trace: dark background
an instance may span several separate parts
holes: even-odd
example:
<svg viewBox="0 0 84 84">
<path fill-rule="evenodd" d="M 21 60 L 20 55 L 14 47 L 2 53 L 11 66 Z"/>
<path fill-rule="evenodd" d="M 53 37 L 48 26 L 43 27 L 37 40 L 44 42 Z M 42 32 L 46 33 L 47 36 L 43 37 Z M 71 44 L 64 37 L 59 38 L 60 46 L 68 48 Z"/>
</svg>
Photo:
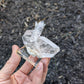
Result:
<svg viewBox="0 0 84 84">
<path fill-rule="evenodd" d="M 36 20 L 40 20 L 46 17 L 47 17 L 46 22 L 45 20 L 46 26 L 43 32 L 44 37 L 45 36 L 55 43 L 59 46 L 60 46 L 61 51 L 53 58 L 52 58 L 50 63 L 48 72 L 45 84 L 84 84 L 84 0 L 6 0 L 4 4 L 7 6 L 5 7 L 4 7 L 0 5 L 0 69 L 1 69 L 11 55 L 11 48 L 13 44 L 17 44 L 19 47 L 23 46 L 22 40 L 21 38 L 24 32 L 28 29 L 33 29 L 34 27 L 34 23 Z M 18 68 L 23 64 L 24 60 L 22 60 Z M 28 16 L 29 20 L 28 23 L 26 20 Z M 24 24 L 27 23 L 28 25 L 28 27 Z"/>
</svg>

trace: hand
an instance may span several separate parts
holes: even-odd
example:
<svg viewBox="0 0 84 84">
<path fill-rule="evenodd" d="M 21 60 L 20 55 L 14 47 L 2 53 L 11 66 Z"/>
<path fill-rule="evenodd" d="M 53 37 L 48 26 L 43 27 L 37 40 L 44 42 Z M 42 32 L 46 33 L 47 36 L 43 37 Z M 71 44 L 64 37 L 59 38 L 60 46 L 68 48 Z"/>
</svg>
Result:
<svg viewBox="0 0 84 84">
<path fill-rule="evenodd" d="M 45 58 L 41 59 L 41 60 L 38 64 L 36 68 L 29 74 L 29 73 L 33 67 L 30 63 L 26 61 L 22 66 L 17 72 L 13 73 L 19 64 L 19 63 L 21 59 L 21 57 L 15 52 L 19 49 L 18 46 L 14 45 L 12 48 L 12 54 L 10 58 L 5 65 L 0 71 L 0 84 L 43 84 L 45 80 L 48 69 L 48 65 L 50 60 L 49 58 Z M 35 57 L 30 56 L 29 59 L 30 59 L 35 62 L 37 61 L 37 58 Z"/>
</svg>

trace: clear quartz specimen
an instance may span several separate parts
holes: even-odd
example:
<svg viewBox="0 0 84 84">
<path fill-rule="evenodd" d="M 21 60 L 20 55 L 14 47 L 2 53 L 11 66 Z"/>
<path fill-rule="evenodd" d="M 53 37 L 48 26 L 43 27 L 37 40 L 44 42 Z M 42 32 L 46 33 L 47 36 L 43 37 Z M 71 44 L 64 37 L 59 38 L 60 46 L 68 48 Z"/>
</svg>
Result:
<svg viewBox="0 0 84 84">
<path fill-rule="evenodd" d="M 43 32 L 44 26 L 45 26 L 44 21 L 39 21 L 41 22 L 35 22 L 35 26 L 34 30 L 27 30 L 22 37 L 24 45 L 25 45 L 27 52 L 28 53 L 33 56 L 35 57 L 36 56 L 39 58 L 46 58 L 46 57 L 50 58 L 55 56 L 55 54 L 57 54 L 60 50 L 60 48 L 54 43 L 47 38 L 43 36 L 41 36 L 42 30 Z"/>
</svg>

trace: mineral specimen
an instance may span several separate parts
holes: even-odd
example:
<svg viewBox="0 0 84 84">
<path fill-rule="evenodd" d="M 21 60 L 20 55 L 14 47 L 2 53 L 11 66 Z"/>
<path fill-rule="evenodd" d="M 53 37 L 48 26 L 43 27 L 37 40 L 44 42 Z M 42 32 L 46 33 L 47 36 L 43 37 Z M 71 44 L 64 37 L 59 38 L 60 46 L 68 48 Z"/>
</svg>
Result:
<svg viewBox="0 0 84 84">
<path fill-rule="evenodd" d="M 47 38 L 43 36 L 41 36 L 41 34 L 45 26 L 44 21 L 39 21 L 41 22 L 35 22 L 35 26 L 34 30 L 27 30 L 22 37 L 24 45 L 25 45 L 27 52 L 31 55 L 35 57 L 36 56 L 39 58 L 46 58 L 46 57 L 50 58 L 55 56 L 55 54 L 57 54 L 60 50 L 60 48 L 54 43 Z"/>
</svg>

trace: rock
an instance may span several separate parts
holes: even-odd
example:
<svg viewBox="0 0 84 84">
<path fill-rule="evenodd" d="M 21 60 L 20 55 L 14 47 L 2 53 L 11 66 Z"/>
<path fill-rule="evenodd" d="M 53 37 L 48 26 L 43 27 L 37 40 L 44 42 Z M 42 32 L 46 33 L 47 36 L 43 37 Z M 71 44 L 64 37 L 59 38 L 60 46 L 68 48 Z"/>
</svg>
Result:
<svg viewBox="0 0 84 84">
<path fill-rule="evenodd" d="M 1 40 L 2 36 L 0 36 L 0 38 Z"/>
</svg>

